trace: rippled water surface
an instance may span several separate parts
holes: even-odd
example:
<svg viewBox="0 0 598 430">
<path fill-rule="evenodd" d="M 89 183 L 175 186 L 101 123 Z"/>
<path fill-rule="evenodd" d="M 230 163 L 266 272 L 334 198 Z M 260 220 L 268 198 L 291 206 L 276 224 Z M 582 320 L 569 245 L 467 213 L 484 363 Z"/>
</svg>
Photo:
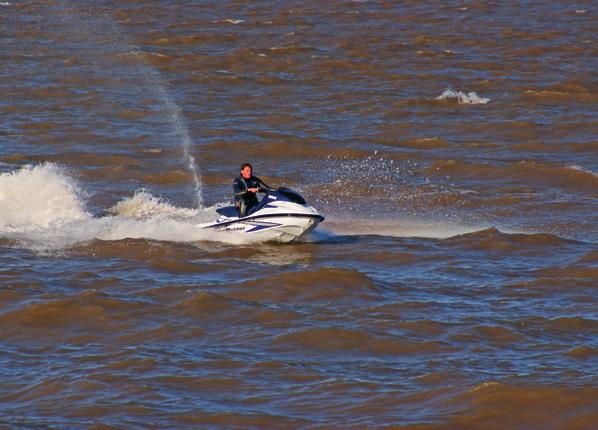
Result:
<svg viewBox="0 0 598 430">
<path fill-rule="evenodd" d="M 595 2 L 505 2 L 245 1 L 223 2 L 61 1 L 0 1 L 0 427 L 8 429 L 142 429 L 187 428 L 332 429 L 341 428 L 478 429 L 593 429 L 598 421 L 598 172 Z M 296 188 L 327 218 L 314 233 L 292 245 L 224 240 L 197 228 L 231 200 L 231 183 L 242 161 L 252 161 L 258 175 L 273 185 Z"/>
</svg>

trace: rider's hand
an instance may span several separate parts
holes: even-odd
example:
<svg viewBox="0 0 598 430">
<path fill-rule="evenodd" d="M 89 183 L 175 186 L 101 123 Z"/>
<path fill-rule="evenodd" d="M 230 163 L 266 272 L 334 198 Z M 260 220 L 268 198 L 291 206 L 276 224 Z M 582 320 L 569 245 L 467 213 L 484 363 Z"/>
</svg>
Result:
<svg viewBox="0 0 598 430">
<path fill-rule="evenodd" d="M 249 191 L 253 193 L 256 193 L 260 190 L 257 188 L 248 188 L 248 192 Z"/>
</svg>

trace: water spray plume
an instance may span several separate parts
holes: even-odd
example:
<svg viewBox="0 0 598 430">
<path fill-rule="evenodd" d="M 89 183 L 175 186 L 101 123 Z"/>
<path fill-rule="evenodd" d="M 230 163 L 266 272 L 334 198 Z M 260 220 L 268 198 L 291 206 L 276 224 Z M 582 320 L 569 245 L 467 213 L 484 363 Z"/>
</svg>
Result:
<svg viewBox="0 0 598 430">
<path fill-rule="evenodd" d="M 165 109 L 168 121 L 182 147 L 185 167 L 192 174 L 196 206 L 200 209 L 203 205 L 201 176 L 198 162 L 191 154 L 192 141 L 189 134 L 187 123 L 181 110 L 173 97 L 168 90 L 166 84 L 159 71 L 150 64 L 145 53 L 131 41 L 120 26 L 106 13 L 100 12 L 96 9 L 85 11 L 77 3 L 63 2 L 63 6 L 68 13 L 61 15 L 61 22 L 76 34 L 85 37 L 93 34 L 97 44 L 97 50 L 93 52 L 85 52 L 86 60 L 98 66 L 97 70 L 104 70 L 108 73 L 117 73 L 119 77 L 128 77 L 132 76 L 141 78 L 140 82 L 136 81 L 133 88 L 137 92 L 141 86 L 143 91 L 149 91 Z M 110 62 L 99 56 L 103 53 L 108 58 L 120 57 L 123 53 L 134 70 L 123 72 L 121 68 L 106 68 Z"/>
<path fill-rule="evenodd" d="M 197 207 L 199 208 L 203 207 L 202 189 L 202 185 L 200 177 L 199 168 L 195 158 L 190 153 L 192 142 L 190 138 L 186 121 L 179 107 L 168 93 L 157 72 L 154 72 L 154 76 L 159 85 L 157 86 L 161 94 L 161 99 L 167 109 L 171 123 L 175 129 L 182 144 L 183 151 L 187 169 L 191 172 L 193 178 Z"/>
</svg>

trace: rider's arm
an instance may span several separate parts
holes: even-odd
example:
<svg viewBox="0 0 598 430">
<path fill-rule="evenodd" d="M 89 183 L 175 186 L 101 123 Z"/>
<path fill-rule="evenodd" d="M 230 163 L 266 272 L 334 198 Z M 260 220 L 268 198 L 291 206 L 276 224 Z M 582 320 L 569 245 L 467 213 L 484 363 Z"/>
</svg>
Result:
<svg viewBox="0 0 598 430">
<path fill-rule="evenodd" d="M 276 190 L 268 185 L 259 178 L 257 177 L 255 177 L 258 183 L 258 187 L 261 192 L 271 192 L 276 191 Z"/>
<path fill-rule="evenodd" d="M 248 193 L 245 182 L 243 181 L 239 181 L 238 178 L 233 181 L 233 185 L 234 195 L 237 197 L 242 197 L 246 194 Z"/>
</svg>

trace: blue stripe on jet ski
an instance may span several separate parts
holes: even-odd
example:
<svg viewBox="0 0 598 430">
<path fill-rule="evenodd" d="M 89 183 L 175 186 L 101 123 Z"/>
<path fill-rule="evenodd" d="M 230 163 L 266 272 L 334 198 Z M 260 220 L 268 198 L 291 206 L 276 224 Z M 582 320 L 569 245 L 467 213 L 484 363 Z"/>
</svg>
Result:
<svg viewBox="0 0 598 430">
<path fill-rule="evenodd" d="M 214 225 L 206 226 L 207 228 L 224 226 L 238 222 L 251 222 L 259 218 L 285 217 L 314 218 L 318 219 L 320 222 L 326 220 L 322 215 L 308 214 L 280 213 L 280 214 L 276 214 L 250 215 L 246 217 L 242 218 L 232 219 L 213 224 Z"/>
<path fill-rule="evenodd" d="M 253 222 L 251 223 L 254 227 L 249 230 L 246 231 L 246 233 L 253 232 L 261 230 L 279 226 L 283 224 L 264 222 L 262 222 L 259 224 Z"/>
</svg>

